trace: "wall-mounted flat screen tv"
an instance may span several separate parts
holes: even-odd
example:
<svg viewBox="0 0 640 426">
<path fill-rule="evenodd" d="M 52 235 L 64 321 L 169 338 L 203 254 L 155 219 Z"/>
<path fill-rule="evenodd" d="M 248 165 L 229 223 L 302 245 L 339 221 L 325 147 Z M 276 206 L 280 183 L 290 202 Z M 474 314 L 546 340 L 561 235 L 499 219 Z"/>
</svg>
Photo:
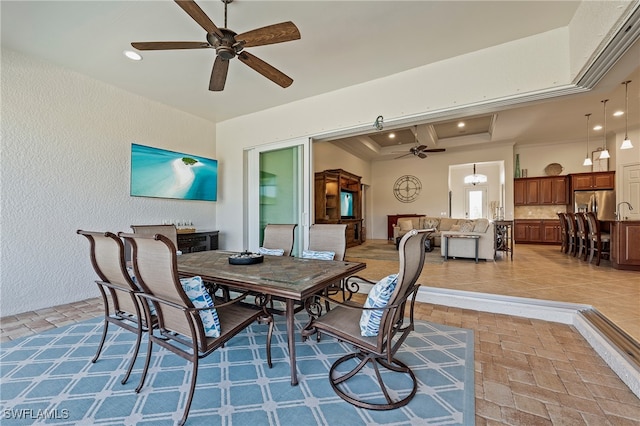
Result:
<svg viewBox="0 0 640 426">
<path fill-rule="evenodd" d="M 352 192 L 344 191 L 344 190 L 340 192 L 340 200 L 341 218 L 348 219 L 355 218 L 354 213 L 354 195 Z"/>
<path fill-rule="evenodd" d="M 141 145 L 133 143 L 131 147 L 131 166 L 130 195 L 135 196 L 193 200 L 217 201 L 217 186 L 218 164 L 217 160 Z"/>
</svg>

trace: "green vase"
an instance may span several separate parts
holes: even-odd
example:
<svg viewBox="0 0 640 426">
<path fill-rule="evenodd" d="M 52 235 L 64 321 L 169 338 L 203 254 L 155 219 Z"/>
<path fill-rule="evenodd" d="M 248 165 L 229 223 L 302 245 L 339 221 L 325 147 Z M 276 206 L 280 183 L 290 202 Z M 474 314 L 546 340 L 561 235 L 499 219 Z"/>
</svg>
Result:
<svg viewBox="0 0 640 426">
<path fill-rule="evenodd" d="M 521 176 L 520 164 L 519 159 L 519 154 L 516 154 L 515 174 L 515 178 L 520 178 Z"/>
</svg>

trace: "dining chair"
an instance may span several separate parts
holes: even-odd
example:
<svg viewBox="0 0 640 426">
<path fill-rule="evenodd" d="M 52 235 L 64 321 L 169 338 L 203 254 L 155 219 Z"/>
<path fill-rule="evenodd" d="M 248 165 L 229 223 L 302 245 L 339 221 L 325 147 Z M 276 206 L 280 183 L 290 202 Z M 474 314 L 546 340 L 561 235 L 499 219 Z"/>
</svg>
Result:
<svg viewBox="0 0 640 426">
<path fill-rule="evenodd" d="M 596 258 L 596 266 L 600 266 L 600 261 L 602 257 L 609 258 L 610 252 L 610 234 L 608 233 L 601 232 L 599 220 L 594 212 L 587 212 L 586 215 L 588 227 L 588 235 L 590 247 L 588 263 L 591 263 L 595 254 Z"/>
<path fill-rule="evenodd" d="M 297 224 L 267 224 L 264 230 L 263 244 L 262 244 L 261 249 L 266 249 L 263 254 L 275 254 L 274 250 L 282 250 L 282 255 L 286 256 L 290 256 L 293 248 L 294 240 L 294 235 Z"/>
<path fill-rule="evenodd" d="M 314 258 L 318 259 L 344 261 L 346 250 L 346 224 L 313 224 L 309 230 L 309 239 L 308 250 L 303 252 L 303 257 Z M 344 286 L 346 283 L 343 280 L 333 283 L 325 289 L 324 296 L 342 294 L 343 301 L 349 299 L 352 293 L 347 296 L 347 292 Z M 333 257 L 325 256 L 333 252 Z M 327 302 L 327 308 L 329 307 Z"/>
<path fill-rule="evenodd" d="M 575 216 L 573 213 L 569 212 L 565 214 L 567 226 L 567 249 L 566 253 L 575 256 L 576 251 L 577 247 L 577 243 L 576 230 L 577 228 Z"/>
<path fill-rule="evenodd" d="M 567 238 L 567 221 L 565 213 L 559 212 L 557 214 L 559 218 L 560 226 L 560 237 L 561 245 L 560 249 L 562 253 L 566 253 L 568 249 Z"/>
<path fill-rule="evenodd" d="M 177 233 L 177 229 L 175 225 L 171 224 L 169 225 L 130 225 L 131 228 L 135 234 L 148 235 L 152 236 L 156 234 L 160 234 L 165 236 L 169 238 L 176 248 L 178 247 Z"/>
<path fill-rule="evenodd" d="M 322 252 L 333 252 L 334 254 L 333 260 L 343 261 L 346 253 L 346 224 L 315 224 L 310 226 L 309 233 L 309 242 L 308 247 L 309 251 Z"/>
<path fill-rule="evenodd" d="M 145 315 L 146 303 L 141 301 L 135 296 L 139 288 L 127 270 L 124 253 L 124 244 L 118 236 L 110 232 L 97 232 L 77 230 L 77 234 L 83 235 L 90 241 L 90 256 L 92 265 L 100 280 L 95 281 L 101 294 L 104 306 L 104 323 L 102 336 L 96 353 L 91 362 L 95 363 L 98 359 L 104 346 L 109 324 L 113 324 L 136 334 L 136 340 L 127 371 L 121 383 L 125 385 L 131 373 L 140 348 L 143 332 L 148 331 L 148 323 L 153 327 L 157 321 L 156 315 Z"/>
<path fill-rule="evenodd" d="M 588 246 L 589 242 L 588 237 L 588 226 L 586 220 L 585 214 L 581 212 L 578 212 L 574 214 L 576 221 L 576 245 L 577 245 L 576 249 L 575 256 L 581 259 L 586 261 L 588 252 Z"/>
<path fill-rule="evenodd" d="M 149 368 L 153 342 L 193 363 L 188 394 L 180 425 L 186 422 L 196 386 L 199 359 L 206 357 L 225 344 L 256 321 L 269 324 L 266 344 L 267 365 L 272 368 L 271 351 L 271 341 L 273 329 L 273 318 L 265 307 L 268 301 L 267 297 L 253 294 L 255 301 L 253 305 L 246 302 L 249 292 L 242 293 L 232 299 L 224 301 L 210 297 L 200 277 L 178 278 L 176 247 L 169 238 L 159 233 L 153 236 L 122 233 L 118 234 L 132 245 L 133 251 L 133 265 L 136 276 L 143 291 L 139 295 L 154 306 L 157 314 L 158 329 L 149 331 L 149 345 L 141 380 L 136 392 L 141 390 Z"/>
<path fill-rule="evenodd" d="M 364 304 L 358 304 L 352 301 L 341 302 L 320 297 L 333 303 L 332 309 L 322 313 L 322 304 L 316 299 L 309 299 L 305 307 L 311 319 L 302 331 L 303 339 L 320 332 L 353 346 L 355 351 L 341 357 L 332 364 L 329 373 L 330 383 L 336 394 L 346 401 L 358 407 L 375 410 L 388 410 L 404 406 L 416 395 L 417 382 L 413 371 L 395 356 L 414 327 L 414 312 L 415 298 L 420 285 L 417 281 L 423 269 L 425 253 L 424 243 L 431 230 L 411 230 L 402 237 L 399 246 L 399 272 L 375 282 L 354 275 L 347 280 L 359 280 L 374 284 Z M 371 388 L 360 394 L 354 391 L 364 376 L 376 381 L 384 397 L 371 399 Z M 401 389 L 393 385 L 403 381 L 411 385 Z"/>
</svg>

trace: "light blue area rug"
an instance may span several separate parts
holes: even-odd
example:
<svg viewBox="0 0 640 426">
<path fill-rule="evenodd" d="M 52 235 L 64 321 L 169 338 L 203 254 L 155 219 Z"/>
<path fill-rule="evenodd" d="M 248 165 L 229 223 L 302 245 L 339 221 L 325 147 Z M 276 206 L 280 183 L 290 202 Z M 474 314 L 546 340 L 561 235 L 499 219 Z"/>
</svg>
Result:
<svg viewBox="0 0 640 426">
<path fill-rule="evenodd" d="M 328 380 L 328 371 L 334 360 L 351 351 L 350 346 L 324 335 L 319 343 L 313 338 L 296 344 L 299 386 L 290 386 L 290 373 L 284 317 L 276 317 L 273 345 L 273 369 L 267 367 L 264 347 L 267 325 L 256 324 L 230 341 L 226 346 L 200 362 L 197 385 L 187 425 L 350 425 L 425 425 L 474 424 L 474 386 L 473 331 L 417 321 L 416 328 L 399 351 L 398 358 L 412 367 L 419 382 L 418 393 L 407 406 L 392 411 L 373 411 L 357 408 L 340 399 L 333 391 Z M 95 319 L 2 344 L 0 352 L 1 384 L 0 390 L 1 424 L 18 425 L 51 423 L 74 425 L 171 425 L 180 419 L 188 390 L 192 364 L 166 350 L 156 347 L 145 386 L 139 395 L 135 392 L 143 364 L 146 341 L 127 385 L 119 383 L 127 367 L 134 335 L 112 325 L 100 359 L 93 365 L 90 361 L 95 353 L 102 329 L 102 319 Z M 298 314 L 296 324 L 299 329 L 305 324 L 306 315 Z M 374 389 L 366 383 L 368 392 Z"/>
</svg>

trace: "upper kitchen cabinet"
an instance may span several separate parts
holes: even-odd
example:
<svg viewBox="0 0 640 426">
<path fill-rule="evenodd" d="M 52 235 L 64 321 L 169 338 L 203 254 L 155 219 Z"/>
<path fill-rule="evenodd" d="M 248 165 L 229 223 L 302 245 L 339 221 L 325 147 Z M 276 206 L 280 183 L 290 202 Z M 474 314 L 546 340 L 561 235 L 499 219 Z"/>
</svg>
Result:
<svg viewBox="0 0 640 426">
<path fill-rule="evenodd" d="M 543 178 L 540 179 L 540 196 L 539 198 L 540 204 L 547 205 L 565 205 L 569 203 L 569 195 L 568 180 L 566 176 L 553 176 L 555 177 Z"/>
<path fill-rule="evenodd" d="M 607 172 L 597 172 L 589 173 L 571 174 L 571 184 L 572 190 L 612 189 L 614 189 L 615 183 L 615 171 L 609 171 Z"/>
<path fill-rule="evenodd" d="M 566 176 L 552 176 L 550 177 L 522 178 L 514 180 L 514 205 L 564 205 L 568 204 L 568 181 Z"/>
</svg>

